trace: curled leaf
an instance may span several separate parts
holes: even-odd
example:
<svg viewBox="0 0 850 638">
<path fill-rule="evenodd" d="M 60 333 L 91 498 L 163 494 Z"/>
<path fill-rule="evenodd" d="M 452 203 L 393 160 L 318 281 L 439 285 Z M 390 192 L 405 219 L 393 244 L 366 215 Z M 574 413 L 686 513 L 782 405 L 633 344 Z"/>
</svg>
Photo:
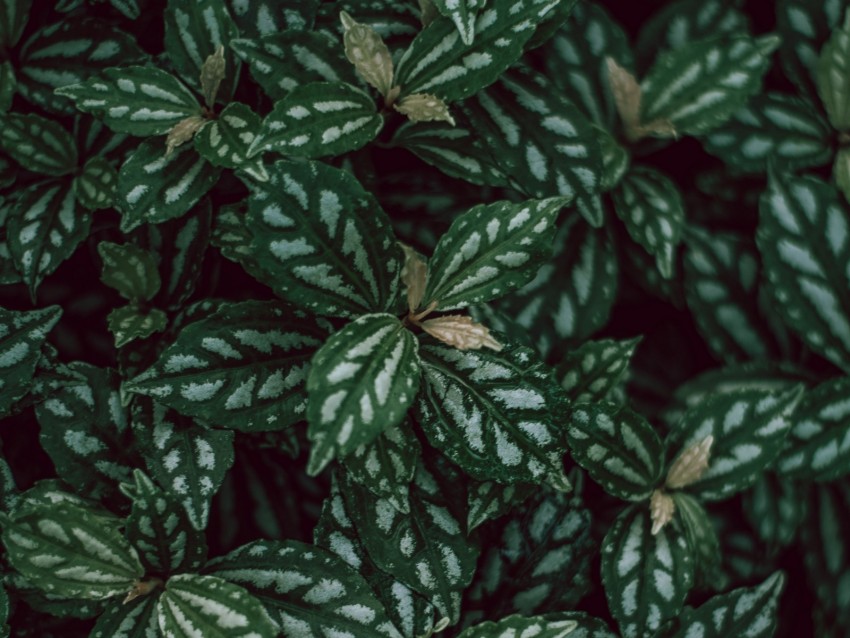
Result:
<svg viewBox="0 0 850 638">
<path fill-rule="evenodd" d="M 444 101 L 433 95 L 423 93 L 406 96 L 394 106 L 395 110 L 405 115 L 413 122 L 445 121 L 454 126 L 456 122 L 449 111 L 448 107 Z"/>
<path fill-rule="evenodd" d="M 388 96 L 392 88 L 394 70 L 392 58 L 388 48 L 379 35 L 370 26 L 356 22 L 347 12 L 341 11 L 340 16 L 344 29 L 344 43 L 346 56 L 366 82 L 379 91 L 382 96 Z"/>
<path fill-rule="evenodd" d="M 452 315 L 423 321 L 420 325 L 425 332 L 443 342 L 460 350 L 475 350 L 486 347 L 499 352 L 503 346 L 491 336 L 488 328 L 482 324 L 475 323 L 470 316 Z"/>
</svg>

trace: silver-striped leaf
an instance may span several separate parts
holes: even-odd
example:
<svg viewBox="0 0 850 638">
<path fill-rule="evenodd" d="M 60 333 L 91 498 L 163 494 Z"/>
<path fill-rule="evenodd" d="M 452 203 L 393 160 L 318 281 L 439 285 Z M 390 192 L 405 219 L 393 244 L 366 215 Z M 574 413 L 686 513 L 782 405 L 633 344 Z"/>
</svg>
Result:
<svg viewBox="0 0 850 638">
<path fill-rule="evenodd" d="M 73 185 L 74 194 L 78 202 L 87 209 L 94 210 L 112 207 L 115 199 L 118 179 L 118 173 L 109 160 L 99 156 L 93 156 L 86 162 L 81 172 L 74 178 Z"/>
<path fill-rule="evenodd" d="M 288 29 L 293 30 L 308 30 L 313 28 L 319 6 L 319 0 L 251 0 L 247 2 L 236 0 L 227 0 L 231 13 L 241 33 L 248 37 L 257 38 L 275 34 Z"/>
<path fill-rule="evenodd" d="M 556 376 L 569 399 L 576 403 L 586 403 L 604 400 L 620 383 L 627 371 L 631 359 L 640 341 L 639 337 L 627 340 L 617 340 L 607 339 L 586 341 L 577 348 L 568 352 L 556 368 Z"/>
<path fill-rule="evenodd" d="M 92 219 L 90 213 L 77 206 L 70 181 L 44 181 L 34 183 L 18 193 L 7 220 L 7 239 L 12 259 L 23 280 L 33 295 L 43 279 L 56 270 L 63 261 L 70 257 L 77 247 L 88 235 Z"/>
<path fill-rule="evenodd" d="M 90 638 L 155 638 L 160 635 L 156 610 L 159 597 L 153 593 L 125 603 L 119 600 L 110 603 L 99 616 L 90 634 Z"/>
<path fill-rule="evenodd" d="M 57 122 L 35 115 L 24 115 L 16 113 L 10 113 L 5 115 L 0 115 L 0 149 L 25 168 L 34 172 L 52 176 L 61 176 L 75 171 L 77 167 L 77 150 L 72 136 Z"/>
<path fill-rule="evenodd" d="M 145 311 L 139 308 L 134 302 L 125 306 L 113 309 L 107 317 L 107 328 L 114 336 L 116 348 L 120 348 L 137 339 L 144 339 L 157 332 L 162 332 L 167 328 L 168 320 L 167 316 L 162 310 L 155 308 Z"/>
<path fill-rule="evenodd" d="M 279 631 L 274 621 L 269 617 L 260 601 L 243 588 L 215 576 L 192 574 L 182 574 L 169 577 L 156 605 L 159 630 L 165 638 L 277 638 Z"/>
<path fill-rule="evenodd" d="M 121 231 L 127 233 L 144 223 L 159 223 L 182 216 L 192 208 L 218 181 L 221 169 L 212 165 L 196 153 L 190 143 L 177 147 L 170 155 L 166 155 L 166 143 L 163 137 L 143 141 L 122 166 L 119 172 L 115 207 L 122 213 Z"/>
<path fill-rule="evenodd" d="M 655 535 L 651 534 L 652 522 L 647 502 L 630 506 L 618 516 L 602 541 L 602 580 L 611 613 L 618 623 L 623 638 L 640 638 L 653 636 L 665 622 L 677 617 L 681 613 L 684 602 L 693 584 L 693 562 L 686 539 L 675 522 L 664 527 Z"/>
<path fill-rule="evenodd" d="M 448 311 L 491 300 L 523 286 L 533 277 L 535 268 L 543 262 L 551 249 L 552 231 L 559 213 L 567 201 L 563 197 L 514 203 L 506 201 L 476 206 L 457 218 L 440 240 L 429 263 L 426 289 L 421 306 L 426 307 L 432 302 L 437 302 L 437 310 Z"/>
<path fill-rule="evenodd" d="M 318 158 L 330 155 L 338 155 L 361 148 L 375 138 L 383 127 L 383 118 L 378 112 L 374 99 L 360 89 L 346 83 L 314 82 L 296 87 L 283 99 L 275 103 L 274 109 L 266 116 L 258 135 L 248 151 L 249 157 L 264 151 L 270 151 L 296 157 Z"/>
<path fill-rule="evenodd" d="M 675 520 L 680 523 L 688 544 L 694 563 L 694 578 L 696 587 L 716 590 L 723 587 L 725 579 L 720 570 L 722 556 L 720 542 L 711 517 L 699 500 L 679 489 L 669 494 L 675 505 Z"/>
<path fill-rule="evenodd" d="M 802 386 L 794 386 L 790 390 L 776 391 L 753 389 L 735 391 L 709 396 L 687 411 L 667 436 L 667 459 L 671 462 L 683 451 L 701 442 L 709 436 L 713 437 L 708 467 L 698 480 L 687 486 L 687 490 L 705 500 L 722 500 L 752 485 L 760 475 L 779 455 L 794 421 L 793 413 L 802 396 Z"/>
<path fill-rule="evenodd" d="M 774 552 L 781 548 L 788 547 L 796 540 L 798 531 L 803 520 L 808 514 L 808 502 L 806 496 L 806 486 L 782 475 L 765 471 L 751 489 L 743 494 L 742 509 L 749 524 L 756 532 L 760 540 L 766 544 L 768 551 Z"/>
<path fill-rule="evenodd" d="M 628 407 L 604 401 L 582 404 L 573 407 L 566 430 L 566 435 L 573 459 L 588 471 L 591 477 L 613 496 L 632 501 L 640 501 L 648 498 L 657 485 L 662 475 L 664 455 L 662 441 L 653 426 L 642 416 Z"/>
<path fill-rule="evenodd" d="M 291 30 L 276 31 L 257 39 L 236 39 L 231 42 L 231 47 L 241 59 L 249 65 L 251 75 L 269 97 L 276 101 L 284 99 L 291 91 L 300 86 L 315 82 L 345 83 L 353 85 L 359 84 L 353 67 L 345 58 L 340 42 L 322 32 Z"/>
<path fill-rule="evenodd" d="M 260 158 L 248 159 L 248 149 L 259 133 L 262 123 L 260 117 L 244 104 L 232 102 L 222 110 L 218 117 L 202 127 L 194 137 L 194 145 L 199 154 L 214 166 L 241 170 L 256 180 L 267 181 L 268 175 Z"/>
<path fill-rule="evenodd" d="M 695 135 L 705 133 L 723 123 L 753 95 L 760 91 L 762 78 L 770 66 L 771 54 L 779 46 L 779 38 L 773 34 L 756 38 L 743 35 L 730 36 L 692 42 L 673 51 L 661 54 L 642 82 L 642 121 L 666 120 L 672 123 L 678 133 Z"/>
<path fill-rule="evenodd" d="M 396 67 L 395 83 L 403 88 L 399 97 L 422 93 L 433 94 L 448 103 L 469 97 L 493 82 L 522 55 L 524 45 L 533 34 L 538 23 L 558 4 L 558 0 L 490 0 L 477 17 L 474 27 L 475 38 L 471 45 L 464 44 L 456 26 L 449 18 L 439 17 L 421 31 L 407 49 Z"/>
<path fill-rule="evenodd" d="M 810 102 L 798 97 L 775 92 L 768 92 L 754 97 L 746 105 L 734 112 L 729 121 L 707 134 L 703 140 L 705 149 L 725 162 L 731 170 L 749 173 L 764 173 L 769 158 L 774 157 L 785 167 L 792 169 L 825 165 L 833 154 L 833 132 L 827 121 Z"/>
<path fill-rule="evenodd" d="M 476 18 L 478 13 L 485 4 L 486 0 L 432 0 L 435 6 L 441 14 L 451 19 L 458 31 L 464 45 L 469 46 L 473 44 L 475 35 Z"/>
<path fill-rule="evenodd" d="M 838 377 L 826 381 L 807 391 L 794 413 L 793 424 L 786 449 L 783 450 L 776 463 L 776 468 L 785 477 L 806 480 L 831 481 L 850 472 L 850 377 Z"/>
<path fill-rule="evenodd" d="M 850 291 L 847 286 L 847 269 L 850 264 L 850 209 L 834 186 L 813 176 L 795 176 L 771 171 L 768 188 L 761 197 L 759 223 L 756 239 L 760 251 L 769 290 L 778 303 L 775 308 L 785 324 L 813 350 L 846 370 L 850 370 Z"/>
<path fill-rule="evenodd" d="M 578 627 L 577 622 L 569 619 L 551 619 L 544 616 L 524 616 L 514 615 L 502 619 L 496 622 L 486 621 L 468 628 L 461 633 L 458 638 L 512 638 L 518 635 L 525 636 L 533 636 L 537 638 L 565 638 L 569 635 L 573 635 L 573 631 Z"/>
<path fill-rule="evenodd" d="M 772 638 L 778 626 L 778 612 L 779 598 L 784 586 L 784 577 L 782 572 L 776 572 L 757 587 L 747 588 L 739 588 L 727 593 L 715 596 L 693 611 L 688 611 L 680 621 L 678 630 L 670 634 L 670 638 L 693 638 L 697 636 L 708 638 L 723 638 L 733 636 L 745 636 L 749 638 Z"/>
<path fill-rule="evenodd" d="M 561 429 L 558 388 L 547 366 L 540 362 L 531 349 L 507 343 L 500 353 L 487 350 L 462 351 L 436 343 L 426 343 L 421 347 L 423 386 L 416 403 L 416 416 L 430 443 L 477 480 L 493 480 L 504 483 L 548 483 L 560 490 L 567 490 L 571 487 L 563 471 L 563 458 L 566 452 Z"/>
<path fill-rule="evenodd" d="M 283 429 L 306 417 L 307 398 L 305 386 L 311 358 L 326 339 L 327 331 L 311 319 L 296 315 L 277 301 L 246 301 L 223 305 L 213 313 L 183 328 L 175 341 L 162 352 L 154 365 L 124 384 L 125 391 L 146 395 L 184 415 L 200 419 L 204 422 L 243 431 L 258 431 Z"/>
<path fill-rule="evenodd" d="M 673 277 L 677 249 L 685 221 L 685 215 L 683 198 L 676 184 L 662 173 L 646 166 L 633 166 L 620 181 L 613 193 L 614 210 L 624 223 L 631 237 L 646 250 L 655 257 L 658 270 L 664 278 L 669 279 Z"/>
<path fill-rule="evenodd" d="M 307 380 L 308 401 L 307 405 L 308 431 L 311 447 L 308 473 L 314 476 L 336 457 L 343 457 L 355 451 L 358 447 L 372 443 L 383 431 L 400 423 L 416 397 L 420 381 L 420 362 L 418 341 L 395 316 L 387 314 L 370 314 L 361 316 L 330 336 L 317 352 L 311 362 Z"/>
<path fill-rule="evenodd" d="M 403 254 L 393 235 L 388 218 L 375 198 L 365 190 L 350 173 L 316 162 L 281 162 L 267 167 L 271 179 L 267 182 L 253 185 L 249 199 L 247 230 L 253 236 L 251 258 L 266 276 L 260 279 L 287 301 L 320 315 L 356 317 L 369 312 L 400 311 L 401 295 L 400 274 L 403 263 Z"/>
<path fill-rule="evenodd" d="M 467 484 L 467 511 L 466 528 L 469 533 L 487 522 L 500 518 L 528 498 L 538 488 L 531 484 L 506 484 L 493 481 L 472 481 Z"/>
<path fill-rule="evenodd" d="M 193 93 L 171 74 L 155 67 L 134 66 L 106 69 L 103 73 L 85 82 L 69 85 L 57 90 L 57 94 L 71 98 L 79 110 L 88 113 L 101 120 L 113 131 L 139 136 L 165 135 L 174 126 L 191 116 L 201 116 L 201 107 Z"/>
<path fill-rule="evenodd" d="M 850 82 L 847 78 L 850 71 L 850 22 L 845 16 L 844 23 L 833 30 L 830 37 L 821 50 L 816 69 L 816 82 L 818 91 L 830 122 L 834 128 L 840 131 L 850 130 L 850 109 L 847 105 L 850 98 Z"/>
<path fill-rule="evenodd" d="M 341 558 L 319 546 L 289 540 L 285 541 L 254 541 L 208 563 L 205 572 L 245 587 L 264 607 L 287 638 L 312 638 L 320 636 L 355 636 L 359 638 L 401 638 L 380 602 L 358 571 L 346 564 Z"/>
<path fill-rule="evenodd" d="M 159 291 L 161 284 L 156 254 L 130 243 L 120 244 L 103 241 L 98 244 L 97 249 L 102 261 L 101 281 L 115 290 L 128 301 L 150 301 Z"/>
<path fill-rule="evenodd" d="M 14 262 L 9 246 L 7 232 L 0 232 L 0 285 L 19 283 L 22 279 L 20 274 Z M 0 194 L 0 227 L 7 228 L 7 220 L 13 208 L 14 200 L 7 200 Z M 2 164 L 2 158 L 0 158 L 0 164 Z"/>
<path fill-rule="evenodd" d="M 28 19 L 31 7 L 32 0 L 2 0 L 0 3 L 0 46 L 8 50 L 14 48 L 22 34 Z"/>
</svg>

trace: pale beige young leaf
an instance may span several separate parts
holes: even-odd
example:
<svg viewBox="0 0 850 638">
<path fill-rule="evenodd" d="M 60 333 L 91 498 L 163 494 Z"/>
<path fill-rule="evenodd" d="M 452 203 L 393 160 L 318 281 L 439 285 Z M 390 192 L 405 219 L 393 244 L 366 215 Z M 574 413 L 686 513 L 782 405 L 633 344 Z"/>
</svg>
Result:
<svg viewBox="0 0 850 638">
<path fill-rule="evenodd" d="M 676 137 L 676 130 L 668 120 L 657 120 L 647 123 L 641 122 L 641 110 L 642 90 L 636 77 L 610 57 L 606 57 L 609 83 L 624 130 L 627 139 L 633 142 L 648 136 L 663 137 Z"/>
<path fill-rule="evenodd" d="M 191 140 L 200 129 L 208 120 L 201 116 L 195 115 L 186 118 L 174 126 L 169 132 L 166 141 L 166 156 L 169 156 L 175 148 Z"/>
<path fill-rule="evenodd" d="M 225 76 L 225 68 L 224 47 L 220 46 L 213 54 L 207 57 L 201 69 L 200 80 L 202 93 L 204 97 L 206 105 L 211 110 L 214 106 L 216 97 L 221 83 Z"/>
<path fill-rule="evenodd" d="M 682 489 L 697 482 L 705 473 L 709 465 L 711 447 L 713 443 L 713 436 L 709 435 L 699 442 L 687 448 L 680 454 L 669 469 L 666 480 L 666 486 L 671 489 Z"/>
<path fill-rule="evenodd" d="M 394 105 L 395 110 L 405 115 L 413 122 L 444 121 L 449 123 L 454 127 L 455 121 L 450 113 L 447 105 L 438 97 L 428 94 L 413 94 L 405 97 L 400 101 Z"/>
<path fill-rule="evenodd" d="M 427 274 L 427 263 L 423 257 L 411 247 L 400 242 L 400 244 L 405 254 L 405 263 L 401 273 L 401 278 L 403 283 L 407 288 L 407 296 L 410 313 L 413 314 L 418 308 L 423 298 L 426 284 Z"/>
<path fill-rule="evenodd" d="M 343 37 L 346 56 L 366 82 L 378 90 L 382 96 L 388 96 L 393 87 L 393 78 L 394 70 L 392 58 L 389 50 L 379 35 L 370 26 L 356 22 L 350 15 L 343 11 L 339 14 L 345 31 Z"/>
<path fill-rule="evenodd" d="M 423 321 L 420 325 L 425 332 L 437 339 L 460 350 L 475 350 L 486 347 L 499 352 L 503 346 L 491 336 L 489 330 L 486 326 L 474 322 L 470 316 L 451 315 Z"/>
<path fill-rule="evenodd" d="M 656 535 L 671 521 L 675 512 L 675 503 L 673 499 L 662 490 L 656 489 L 652 494 L 650 500 L 650 511 L 652 523 L 651 534 Z"/>
</svg>

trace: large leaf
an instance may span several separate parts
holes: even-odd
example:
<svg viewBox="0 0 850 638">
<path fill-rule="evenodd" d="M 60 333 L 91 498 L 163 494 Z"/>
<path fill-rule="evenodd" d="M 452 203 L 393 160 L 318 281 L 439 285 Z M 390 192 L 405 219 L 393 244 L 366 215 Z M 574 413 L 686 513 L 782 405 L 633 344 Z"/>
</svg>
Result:
<svg viewBox="0 0 850 638">
<path fill-rule="evenodd" d="M 565 638 L 573 632 L 577 626 L 576 621 L 568 619 L 551 619 L 544 616 L 535 616 L 529 617 L 516 615 L 507 617 L 495 622 L 484 622 L 468 628 L 460 634 L 458 638 L 508 638 L 519 635 L 535 636 L 537 638 Z"/>
<path fill-rule="evenodd" d="M 150 594 L 125 603 L 119 600 L 112 602 L 98 618 L 90 634 L 90 638 L 149 638 L 158 634 L 158 620 L 156 611 L 158 600 L 158 595 Z"/>
<path fill-rule="evenodd" d="M 223 306 L 213 314 L 185 327 L 152 367 L 125 385 L 126 390 L 151 397 L 185 415 L 199 418 L 206 422 L 244 431 L 280 430 L 306 417 L 306 380 L 310 359 L 325 339 L 326 331 L 312 320 L 297 316 L 280 303 L 248 301 Z"/>
<path fill-rule="evenodd" d="M 243 104 L 234 102 L 225 107 L 218 117 L 203 127 L 194 137 L 194 145 L 199 154 L 215 166 L 242 170 L 255 179 L 262 181 L 268 180 L 268 176 L 260 158 L 248 159 L 248 149 L 259 133 L 262 121 L 251 109 Z"/>
<path fill-rule="evenodd" d="M 850 127 L 850 110 L 847 105 L 850 97 L 850 82 L 847 77 L 850 72 L 850 22 L 846 16 L 844 24 L 833 30 L 830 38 L 821 50 L 820 55 L 816 69 L 817 73 L 816 78 L 818 91 L 832 126 L 839 131 L 847 131 Z"/>
<path fill-rule="evenodd" d="M 757 239 L 770 289 L 777 302 L 776 309 L 786 324 L 812 349 L 846 370 L 850 370 L 850 292 L 847 285 L 847 270 L 850 265 L 850 209 L 833 186 L 817 178 L 809 176 L 796 177 L 773 172 L 770 176 L 768 190 L 762 195 Z"/>
<path fill-rule="evenodd" d="M 693 563 L 686 539 L 676 524 L 667 525 L 654 535 L 650 534 L 652 525 L 648 504 L 635 504 L 618 516 L 602 542 L 602 579 L 610 611 L 619 624 L 623 638 L 637 638 L 652 636 L 664 622 L 674 618 L 681 612 L 686 597 L 693 583 Z"/>
<path fill-rule="evenodd" d="M 77 162 L 77 150 L 72 137 L 59 123 L 36 115 L 21 115 L 14 112 L 0 117 L 0 148 L 23 167 L 34 172 L 55 176 L 65 175 L 75 170 Z"/>
<path fill-rule="evenodd" d="M 562 197 L 518 203 L 502 202 L 474 207 L 458 218 L 440 240 L 429 263 L 427 284 L 423 299 L 423 307 L 435 302 L 439 311 L 447 311 L 487 301 L 523 286 L 533 277 L 535 267 L 540 265 L 550 252 L 552 232 L 559 212 L 566 202 Z"/>
<path fill-rule="evenodd" d="M 332 335 L 318 351 L 312 361 L 307 382 L 308 399 L 307 414 L 309 423 L 308 436 L 312 442 L 308 473 L 317 475 L 334 457 L 342 457 L 375 440 L 384 430 L 400 423 L 417 394 L 420 380 L 420 364 L 417 340 L 396 317 L 386 314 L 369 314 L 359 318 Z"/>
<path fill-rule="evenodd" d="M 277 162 L 269 168 L 270 181 L 255 185 L 249 198 L 248 231 L 253 237 L 252 258 L 269 277 L 261 279 L 288 301 L 322 315 L 355 317 L 368 312 L 393 311 L 398 308 L 401 289 L 399 277 L 403 261 L 402 250 L 396 245 L 387 217 L 374 197 L 365 191 L 351 174 L 320 163 Z"/>
<path fill-rule="evenodd" d="M 463 352 L 450 347 L 430 343 L 422 347 L 423 388 L 416 404 L 417 417 L 430 442 L 476 479 L 511 483 L 522 482 L 539 483 L 547 481 L 558 489 L 569 489 L 569 483 L 563 471 L 563 457 L 566 451 L 562 439 L 557 387 L 547 367 L 538 361 L 529 348 L 508 345 L 499 353 L 483 350 Z"/>
</svg>

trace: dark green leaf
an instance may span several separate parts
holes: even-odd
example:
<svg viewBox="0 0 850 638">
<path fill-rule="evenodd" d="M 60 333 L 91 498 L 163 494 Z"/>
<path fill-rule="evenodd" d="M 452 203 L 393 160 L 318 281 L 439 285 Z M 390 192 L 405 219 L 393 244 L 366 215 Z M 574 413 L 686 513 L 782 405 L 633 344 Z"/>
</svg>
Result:
<svg viewBox="0 0 850 638">
<path fill-rule="evenodd" d="M 120 348 L 137 339 L 144 339 L 155 333 L 164 331 L 168 323 L 167 315 L 161 310 L 155 308 L 145 312 L 139 309 L 134 303 L 111 311 L 107 318 L 108 329 L 114 335 L 116 348 Z"/>
<path fill-rule="evenodd" d="M 556 376 L 567 395 L 575 403 L 585 403 L 603 400 L 620 382 L 627 371 L 629 363 L 639 342 L 637 338 L 623 341 L 609 340 L 587 341 L 577 348 L 568 352 L 556 369 Z"/>
<path fill-rule="evenodd" d="M 115 197 L 118 178 L 118 173 L 109 161 L 102 157 L 96 156 L 87 161 L 80 174 L 74 178 L 73 188 L 77 201 L 86 208 L 94 210 L 112 207 Z"/>
<path fill-rule="evenodd" d="M 0 47 L 7 49 L 12 49 L 18 41 L 28 20 L 32 0 L 2 0 L 0 3 Z"/>
<path fill-rule="evenodd" d="M 59 123 L 36 115 L 21 115 L 14 112 L 0 116 L 0 148 L 23 167 L 34 172 L 54 176 L 60 176 L 73 172 L 77 166 L 77 150 L 72 137 Z"/>
<path fill-rule="evenodd" d="M 120 600 L 112 601 L 100 616 L 91 631 L 90 638 L 150 638 L 159 634 L 158 623 L 156 610 L 159 597 L 155 594 L 150 594 L 126 603 Z"/>
<path fill-rule="evenodd" d="M 497 622 L 484 622 L 468 628 L 460 634 L 458 638 L 508 638 L 519 635 L 527 635 L 539 638 L 564 638 L 576 629 L 577 623 L 572 620 L 550 619 L 543 616 L 528 617 L 515 615 L 504 618 Z"/>
<path fill-rule="evenodd" d="M 110 242 L 100 242 L 97 248 L 103 262 L 101 278 L 103 283 L 119 292 L 127 301 L 148 301 L 154 297 L 160 288 L 161 283 L 157 267 L 156 256 L 152 253 L 132 244 L 117 244 Z"/>
<path fill-rule="evenodd" d="M 206 159 L 214 166 L 243 170 L 247 174 L 260 181 L 266 181 L 268 176 L 260 158 L 248 159 L 248 148 L 255 139 L 260 130 L 262 120 L 251 109 L 243 104 L 233 102 L 228 105 L 217 117 L 202 128 L 194 138 L 194 144 L 200 155 Z"/>
</svg>

